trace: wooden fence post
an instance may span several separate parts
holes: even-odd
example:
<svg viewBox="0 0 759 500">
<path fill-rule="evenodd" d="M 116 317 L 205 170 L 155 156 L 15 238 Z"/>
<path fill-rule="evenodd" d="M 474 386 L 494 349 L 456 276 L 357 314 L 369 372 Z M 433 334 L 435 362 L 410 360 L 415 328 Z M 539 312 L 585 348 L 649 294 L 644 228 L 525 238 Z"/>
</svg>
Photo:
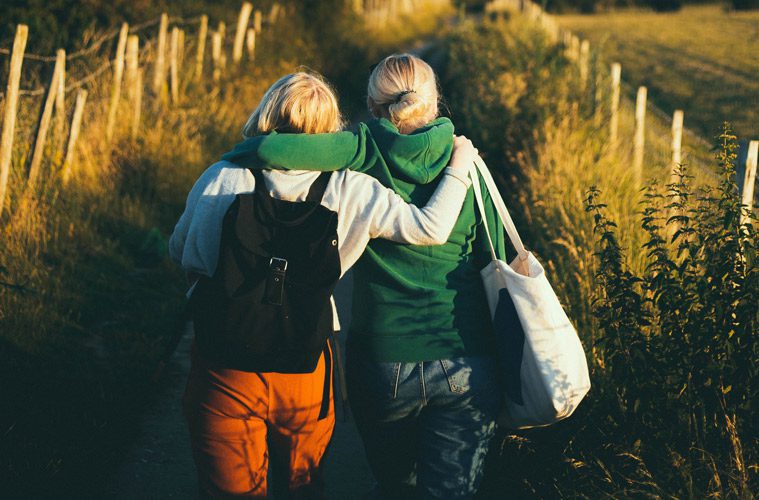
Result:
<svg viewBox="0 0 759 500">
<path fill-rule="evenodd" d="M 31 189 L 35 186 L 44 153 L 48 130 L 52 117 L 61 74 L 65 66 L 65 59 L 66 55 L 65 50 L 59 49 L 56 54 L 56 60 L 50 85 L 44 105 L 38 128 L 30 165 L 27 183 L 27 189 Z"/>
<path fill-rule="evenodd" d="M 224 45 L 226 38 L 226 25 L 224 21 L 220 21 L 218 24 L 217 33 L 218 31 L 221 41 L 221 50 L 223 53 L 224 49 Z"/>
<path fill-rule="evenodd" d="M 579 62 L 581 88 L 584 93 L 587 88 L 588 78 L 589 72 L 590 46 L 588 40 L 583 40 L 580 45 Z"/>
<path fill-rule="evenodd" d="M 178 64 L 178 56 L 179 30 L 177 27 L 173 27 L 171 34 L 170 57 L 170 66 L 171 100 L 173 104 L 177 104 L 179 100 Z"/>
<path fill-rule="evenodd" d="M 197 80 L 201 79 L 203 72 L 203 65 L 205 48 L 206 44 L 208 25 L 208 15 L 202 15 L 200 24 L 198 44 L 196 59 L 196 65 L 195 76 Z"/>
<path fill-rule="evenodd" d="M 63 164 L 62 179 L 64 185 L 67 184 L 71 173 L 71 165 L 74 159 L 77 140 L 79 135 L 84 108 L 87 98 L 88 92 L 83 89 L 79 89 L 76 100 L 74 113 L 72 119 L 66 153 Z"/>
<path fill-rule="evenodd" d="M 564 50 L 563 53 L 566 58 L 571 58 L 571 33 L 566 30 L 562 30 L 562 42 Z"/>
<path fill-rule="evenodd" d="M 21 24 L 17 26 L 12 51 L 7 88 L 5 96 L 3 125 L 0 140 L 0 216 L 2 215 L 11 164 L 14 134 L 22 64 L 28 36 L 28 29 L 26 25 Z"/>
<path fill-rule="evenodd" d="M 579 60 L 580 52 L 580 42 L 579 38 L 575 35 L 571 35 L 570 42 L 570 57 L 573 61 L 577 62 Z"/>
<path fill-rule="evenodd" d="M 272 5 L 268 17 L 268 21 L 270 25 L 273 25 L 278 19 L 281 7 L 277 1 L 275 1 Z"/>
<path fill-rule="evenodd" d="M 178 56 L 177 54 L 178 62 L 178 70 L 181 72 L 184 60 L 185 51 L 185 47 L 186 37 L 184 29 L 179 29 L 178 42 Z"/>
<path fill-rule="evenodd" d="M 106 128 L 106 139 L 109 143 L 113 137 L 116 118 L 118 110 L 121 92 L 122 79 L 124 70 L 125 50 L 129 28 L 127 23 L 123 23 L 121 29 L 118 40 L 116 57 L 113 76 L 113 81 Z"/>
<path fill-rule="evenodd" d="M 262 29 L 262 14 L 260 10 L 256 10 L 254 14 L 254 18 L 253 22 L 254 28 L 257 33 L 260 33 Z"/>
<path fill-rule="evenodd" d="M 237 27 L 234 40 L 233 49 L 233 60 L 237 65 L 241 61 L 243 53 L 243 46 L 245 39 L 247 26 L 253 6 L 248 2 L 244 2 L 239 13 Z"/>
<path fill-rule="evenodd" d="M 134 83 L 134 87 L 132 91 L 133 114 L 131 128 L 131 136 L 132 140 L 136 139 L 139 132 L 139 128 L 141 116 L 143 89 L 143 72 L 140 68 L 137 73 Z"/>
<path fill-rule="evenodd" d="M 218 31 L 213 33 L 212 38 L 212 51 L 213 73 L 213 81 L 217 83 L 220 79 L 221 73 L 221 35 Z"/>
<path fill-rule="evenodd" d="M 679 182 L 678 171 L 682 163 L 681 152 L 684 115 L 683 110 L 675 110 L 673 114 L 672 127 L 672 141 L 671 145 L 672 151 L 672 158 L 669 184 L 675 184 Z M 681 226 L 677 222 L 673 227 L 668 230 L 669 237 L 673 236 L 676 230 Z M 680 202 L 680 197 L 678 196 L 669 201 L 676 203 Z M 673 209 L 670 210 L 670 217 L 679 214 Z"/>
<path fill-rule="evenodd" d="M 139 67 L 139 39 L 137 35 L 130 35 L 127 41 L 125 74 L 124 83 L 127 89 L 128 97 L 131 101 L 134 99 L 133 89 Z"/>
<path fill-rule="evenodd" d="M 610 118 L 610 142 L 615 146 L 618 138 L 618 115 L 620 95 L 621 69 L 621 66 L 618 62 L 611 65 L 611 100 L 610 109 L 611 113 Z"/>
<path fill-rule="evenodd" d="M 221 21 L 218 25 L 218 32 L 220 37 L 219 56 L 218 60 L 220 68 L 225 68 L 227 59 L 225 47 L 226 39 L 226 26 L 225 22 Z"/>
<path fill-rule="evenodd" d="M 594 80 L 593 78 L 594 86 L 594 103 L 593 110 L 594 126 L 599 129 L 602 126 L 603 116 L 602 110 L 603 92 L 603 82 L 604 80 L 599 62 L 597 53 L 593 53 L 593 66 Z"/>
<path fill-rule="evenodd" d="M 168 25 L 168 15 L 165 13 L 161 15 L 158 42 L 156 52 L 156 58 L 153 83 L 153 91 L 157 94 L 161 94 L 165 83 L 165 66 L 166 44 Z"/>
<path fill-rule="evenodd" d="M 251 61 L 255 60 L 256 33 L 254 28 L 248 28 L 246 36 L 246 45 L 248 56 Z"/>
<path fill-rule="evenodd" d="M 639 186 L 642 179 L 642 170 L 645 146 L 645 125 L 647 94 L 647 88 L 641 85 L 638 90 L 636 100 L 635 123 L 634 148 L 634 158 L 633 165 L 636 182 Z"/>
<path fill-rule="evenodd" d="M 746 161 L 742 197 L 742 204 L 747 206 L 746 213 L 742 214 L 741 219 L 741 223 L 746 223 L 748 220 L 748 215 L 753 209 L 754 192 L 756 180 L 756 176 L 759 151 L 759 141 L 754 140 L 749 143 Z"/>
<path fill-rule="evenodd" d="M 672 160 L 673 168 L 681 163 L 681 154 L 682 138 L 684 119 L 684 112 L 681 110 L 675 110 L 673 114 L 672 129 Z"/>
<path fill-rule="evenodd" d="M 55 106 L 55 117 L 56 125 L 57 145 L 59 149 L 62 149 L 64 138 L 64 130 L 66 118 L 65 107 L 65 88 L 66 76 L 65 60 L 61 69 L 58 82 L 56 84 L 57 86 Z"/>
</svg>

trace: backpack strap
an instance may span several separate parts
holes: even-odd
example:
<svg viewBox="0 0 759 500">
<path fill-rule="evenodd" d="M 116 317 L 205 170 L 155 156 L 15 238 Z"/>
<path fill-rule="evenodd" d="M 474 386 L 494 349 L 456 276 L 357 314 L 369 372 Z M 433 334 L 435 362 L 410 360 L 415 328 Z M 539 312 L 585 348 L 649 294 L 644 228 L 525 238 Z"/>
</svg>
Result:
<svg viewBox="0 0 759 500">
<path fill-rule="evenodd" d="M 255 180 L 255 192 L 260 195 L 262 195 L 267 198 L 271 197 L 268 190 L 266 186 L 262 171 L 257 169 L 249 168 L 249 172 L 254 176 Z M 260 189 L 261 186 L 264 189 Z"/>
<path fill-rule="evenodd" d="M 325 193 L 331 176 L 331 172 L 322 172 L 319 176 L 312 184 L 310 188 L 307 196 L 305 201 L 312 202 L 320 202 L 322 199 Z"/>
<path fill-rule="evenodd" d="M 330 336 L 326 340 L 324 349 L 323 351 L 325 364 L 325 368 L 323 392 L 319 415 L 317 420 L 322 420 L 328 416 L 330 407 L 331 397 L 332 375 L 333 368 L 332 367 L 332 357 L 330 347 Z"/>
<path fill-rule="evenodd" d="M 322 172 L 311 185 L 308 193 L 305 199 L 308 202 L 320 202 L 325 194 L 332 172 Z M 250 168 L 249 170 L 253 175 L 256 180 L 256 184 L 266 186 L 262 171 L 257 169 Z M 267 197 L 270 197 L 268 189 L 256 190 Z"/>
</svg>

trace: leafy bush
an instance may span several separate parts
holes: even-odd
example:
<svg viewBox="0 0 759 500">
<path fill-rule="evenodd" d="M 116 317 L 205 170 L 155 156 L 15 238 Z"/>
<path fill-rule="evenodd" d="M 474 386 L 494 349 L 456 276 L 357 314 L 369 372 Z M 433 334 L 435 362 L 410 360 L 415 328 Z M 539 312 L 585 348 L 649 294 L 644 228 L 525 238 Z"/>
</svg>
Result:
<svg viewBox="0 0 759 500">
<path fill-rule="evenodd" d="M 214 2 L 202 0 L 112 0 L 108 1 L 94 0 L 87 1 L 73 0 L 7 0 L 0 3 L 0 47 L 9 47 L 12 43 L 16 24 L 23 23 L 29 25 L 30 33 L 27 51 L 45 55 L 54 53 L 56 48 L 64 48 L 70 51 L 82 47 L 86 42 L 95 39 L 100 32 L 111 29 L 125 21 L 134 24 L 153 19 L 165 11 L 172 16 L 189 18 L 203 14 L 208 14 L 212 25 L 220 20 L 231 21 L 240 9 L 242 0 L 221 0 Z M 267 13 L 274 0 L 260 0 L 255 3 L 255 8 Z"/>
<path fill-rule="evenodd" d="M 588 192 L 587 210 L 593 214 L 598 247 L 597 294 L 594 307 L 601 333 L 595 346 L 600 352 L 626 428 L 655 447 L 663 447 L 669 456 L 694 464 L 688 494 L 729 493 L 742 497 L 750 496 L 749 472 L 746 466 L 757 459 L 751 448 L 745 457 L 738 434 L 756 437 L 757 425 L 752 416 L 752 400 L 756 402 L 759 349 L 759 267 L 756 260 L 757 238 L 749 217 L 741 223 L 742 208 L 735 180 L 735 138 L 726 126 L 719 138 L 718 160 L 722 176 L 717 188 L 701 187 L 694 193 L 685 165 L 679 168 L 675 181 L 662 190 L 656 182 L 646 187 L 640 226 L 649 237 L 644 245 L 647 257 L 646 271 L 639 275 L 628 268 L 616 236 L 616 224 L 607 218 L 595 187 Z M 667 459 L 650 448 L 645 459 L 666 469 Z"/>
<path fill-rule="evenodd" d="M 450 103 L 451 116 L 457 127 L 464 131 L 478 146 L 485 158 L 504 159 L 511 165 L 516 165 L 518 151 L 529 150 L 536 139 L 535 131 L 544 123 L 556 105 L 569 91 L 566 81 L 556 77 L 566 72 L 567 62 L 561 55 L 561 48 L 550 43 L 540 31 L 533 27 L 515 22 L 493 21 L 480 25 L 466 24 L 449 36 L 446 42 L 446 61 L 442 74 L 442 85 L 445 99 Z"/>
</svg>

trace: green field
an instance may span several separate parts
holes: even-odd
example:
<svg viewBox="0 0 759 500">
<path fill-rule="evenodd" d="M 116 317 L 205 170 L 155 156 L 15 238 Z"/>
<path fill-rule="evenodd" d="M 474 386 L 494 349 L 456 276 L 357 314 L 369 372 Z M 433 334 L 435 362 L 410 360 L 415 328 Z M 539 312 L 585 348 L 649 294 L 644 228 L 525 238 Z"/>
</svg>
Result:
<svg viewBox="0 0 759 500">
<path fill-rule="evenodd" d="M 569 29 L 582 38 L 590 39 L 592 46 L 601 46 L 604 58 L 607 62 L 618 61 L 622 64 L 623 80 L 632 86 L 645 85 L 649 87 L 649 99 L 669 114 L 675 109 L 685 110 L 685 126 L 708 138 L 714 137 L 723 120 L 731 121 L 739 138 L 759 139 L 759 11 L 734 13 L 725 11 L 720 5 L 687 6 L 679 12 L 658 14 L 650 11 L 629 10 L 593 15 L 570 15 L 558 17 L 561 26 Z"/>
</svg>

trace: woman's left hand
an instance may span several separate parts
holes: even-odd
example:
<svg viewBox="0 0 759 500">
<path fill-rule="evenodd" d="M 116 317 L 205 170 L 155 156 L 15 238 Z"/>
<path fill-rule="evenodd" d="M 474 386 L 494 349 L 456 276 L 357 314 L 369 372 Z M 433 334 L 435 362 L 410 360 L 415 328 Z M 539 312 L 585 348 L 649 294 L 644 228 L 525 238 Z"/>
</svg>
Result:
<svg viewBox="0 0 759 500">
<path fill-rule="evenodd" d="M 478 150 L 468 138 L 464 136 L 454 136 L 453 146 L 454 144 L 453 152 L 449 166 L 456 169 L 463 168 L 470 168 L 478 157 Z"/>
</svg>

